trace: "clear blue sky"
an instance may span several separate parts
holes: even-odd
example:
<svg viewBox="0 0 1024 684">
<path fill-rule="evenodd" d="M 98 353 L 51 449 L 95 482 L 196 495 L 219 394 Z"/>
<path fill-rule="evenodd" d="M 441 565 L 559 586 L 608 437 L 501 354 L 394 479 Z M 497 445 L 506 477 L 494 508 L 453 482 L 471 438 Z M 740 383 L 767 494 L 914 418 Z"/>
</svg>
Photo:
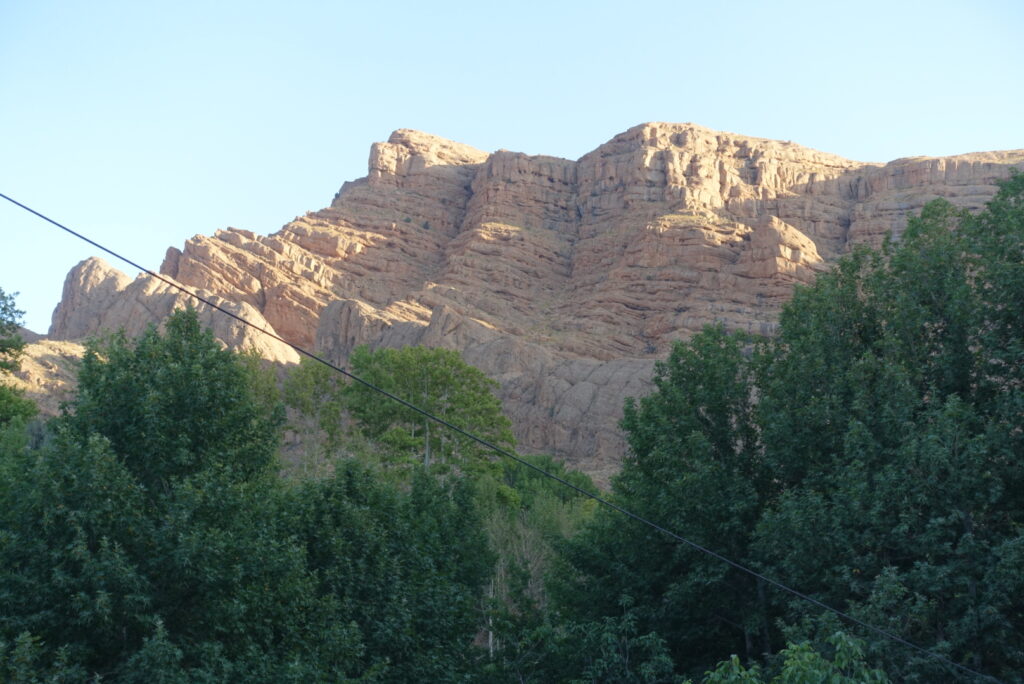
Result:
<svg viewBox="0 0 1024 684">
<path fill-rule="evenodd" d="M 149 267 L 158 269 L 166 247 L 229 225 L 270 233 L 297 215 L 326 206 L 343 181 L 364 175 L 369 146 L 397 128 L 416 128 L 492 151 L 499 148 L 577 158 L 616 134 L 643 121 L 688 121 L 736 133 L 789 140 L 863 161 L 1024 147 L 1024 4 L 1017 0 L 805 2 L 430 2 L 90 1 L 0 0 L 0 191 L 110 245 Z M 0 287 L 18 296 L 29 328 L 45 332 L 68 269 L 95 251 L 0 200 Z"/>
</svg>

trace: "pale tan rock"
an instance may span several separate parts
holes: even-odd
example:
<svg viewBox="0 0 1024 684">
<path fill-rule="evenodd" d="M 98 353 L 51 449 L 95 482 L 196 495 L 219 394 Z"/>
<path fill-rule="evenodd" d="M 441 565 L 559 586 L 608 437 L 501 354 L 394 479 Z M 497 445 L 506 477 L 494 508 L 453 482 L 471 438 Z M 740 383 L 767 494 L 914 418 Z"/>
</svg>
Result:
<svg viewBox="0 0 1024 684">
<path fill-rule="evenodd" d="M 72 399 L 77 382 L 77 375 L 80 362 L 85 352 L 85 346 L 77 342 L 53 340 L 38 338 L 27 344 L 20 359 L 20 369 L 12 374 L 3 376 L 0 381 L 24 391 L 26 397 L 36 403 L 43 417 L 52 417 L 59 414 L 61 403 Z"/>
<path fill-rule="evenodd" d="M 996 192 L 996 182 L 1024 163 L 1024 151 L 978 153 L 945 158 L 911 158 L 884 164 L 856 162 L 794 144 L 715 131 L 693 124 L 646 123 L 624 132 L 577 161 L 500 151 L 490 154 L 424 133 L 402 129 L 371 149 L 367 177 L 343 185 L 328 208 L 300 216 L 269 237 L 234 228 L 190 239 L 181 250 L 169 248 L 161 271 L 175 281 L 222 298 L 292 343 L 317 348 L 342 363 L 355 346 L 433 345 L 453 348 L 497 380 L 521 445 L 527 450 L 550 451 L 605 479 L 615 469 L 625 447 L 618 426 L 623 398 L 647 392 L 653 360 L 710 322 L 759 334 L 772 334 L 781 307 L 797 283 L 806 283 L 856 243 L 876 244 L 903 231 L 907 216 L 937 196 L 976 211 Z M 135 330 L 181 304 L 175 295 L 143 278 L 132 282 L 93 263 L 73 270 L 52 327 L 56 337 L 77 338 L 107 326 Z M 253 344 L 245 331 L 229 329 L 216 332 L 228 344 Z M 291 361 L 290 349 L 269 345 L 267 356 Z"/>
<path fill-rule="evenodd" d="M 130 278 L 123 273 L 112 268 L 99 258 L 94 257 L 81 262 L 69 272 L 65 280 L 61 301 L 53 312 L 49 334 L 60 339 L 82 339 L 97 332 L 96 319 L 111 309 L 121 304 L 122 299 L 121 294 L 131 282 Z"/>
<path fill-rule="evenodd" d="M 150 325 L 164 320 L 174 311 L 190 306 L 196 309 L 201 322 L 212 330 L 215 336 L 229 346 L 238 349 L 253 349 L 265 358 L 280 363 L 298 363 L 298 355 L 292 348 L 196 300 L 178 289 L 149 275 L 141 275 L 133 281 L 94 256 L 82 262 L 69 273 L 65 285 L 65 292 L 72 291 L 58 306 L 54 313 L 49 335 L 52 340 L 81 340 L 122 330 L 130 337 L 138 336 Z M 271 333 L 275 331 L 251 304 L 228 301 L 211 292 L 199 290 L 199 294 L 214 304 Z M 90 298 L 94 289 L 97 293 L 97 301 Z"/>
</svg>

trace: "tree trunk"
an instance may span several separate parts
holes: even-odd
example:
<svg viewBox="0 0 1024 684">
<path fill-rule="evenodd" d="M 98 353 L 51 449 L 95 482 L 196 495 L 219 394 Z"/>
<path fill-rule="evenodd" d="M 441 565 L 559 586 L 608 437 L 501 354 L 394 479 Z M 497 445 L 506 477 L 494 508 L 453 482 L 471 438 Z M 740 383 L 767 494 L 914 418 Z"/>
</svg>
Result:
<svg viewBox="0 0 1024 684">
<path fill-rule="evenodd" d="M 430 425 L 429 420 L 425 419 L 424 422 L 424 466 L 429 467 L 431 463 Z"/>
</svg>

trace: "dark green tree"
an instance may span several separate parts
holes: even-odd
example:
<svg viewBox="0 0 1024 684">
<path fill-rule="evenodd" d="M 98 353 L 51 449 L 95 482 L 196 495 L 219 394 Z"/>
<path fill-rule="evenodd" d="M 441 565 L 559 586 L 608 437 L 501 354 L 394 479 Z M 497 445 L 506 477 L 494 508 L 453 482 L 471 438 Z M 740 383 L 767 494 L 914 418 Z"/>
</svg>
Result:
<svg viewBox="0 0 1024 684">
<path fill-rule="evenodd" d="M 274 462 L 283 419 L 283 409 L 275 397 L 255 393 L 253 386 L 255 367 L 220 345 L 210 332 L 202 329 L 193 310 L 172 316 L 166 323 L 166 335 L 152 327 L 136 340 L 129 340 L 120 332 L 102 344 L 88 347 L 80 372 L 78 394 L 60 422 L 79 443 L 95 433 L 103 435 L 133 474 L 152 492 L 165 488 L 175 479 L 215 466 L 232 471 L 241 480 L 263 473 Z"/>
<path fill-rule="evenodd" d="M 735 558 L 746 558 L 751 532 L 763 506 L 762 492 L 771 482 L 762 468 L 751 404 L 751 366 L 745 338 L 711 327 L 684 345 L 676 345 L 668 359 L 655 367 L 655 392 L 637 402 L 627 402 L 623 423 L 632 449 L 613 485 L 613 501 L 696 542 Z M 752 656 L 770 650 L 763 607 L 765 590 L 750 577 L 609 509 L 600 509 L 591 524 L 564 549 L 569 570 L 556 587 L 560 602 L 577 621 L 594 621 L 616 613 L 619 602 L 630 600 L 641 633 L 656 632 L 664 638 L 680 671 L 698 673 L 732 651 Z"/>
<path fill-rule="evenodd" d="M 1018 574 L 1024 512 L 1024 296 L 1024 177 L 1012 177 L 982 212 L 972 215 L 936 200 L 910 221 L 904 235 L 878 252 L 857 248 L 809 287 L 799 288 L 781 316 L 778 336 L 747 347 L 743 338 L 708 329 L 677 349 L 657 370 L 655 394 L 627 407 L 623 422 L 632 450 L 613 486 L 616 501 L 699 543 L 962 664 L 1015 682 L 1024 668 Z M 678 668 L 692 674 L 734 651 L 749 659 L 776 652 L 784 643 L 810 640 L 822 649 L 837 620 L 804 601 L 775 591 L 639 526 L 600 514 L 568 548 L 564 606 L 578 620 L 613 615 L 616 598 L 631 596 L 642 631 L 653 630 L 666 640 Z M 865 632 L 865 652 L 901 681 L 952 681 L 967 677 L 961 670 Z"/>
<path fill-rule="evenodd" d="M 16 420 L 25 421 L 37 415 L 38 409 L 34 402 L 24 397 L 24 393 L 19 389 L 0 382 L 0 426 Z"/>
<path fill-rule="evenodd" d="M 18 333 L 18 325 L 24 312 L 17 309 L 15 305 L 14 296 L 6 293 L 0 288 L 0 372 L 10 372 L 18 369 L 18 359 L 24 347 L 24 342 Z"/>
<path fill-rule="evenodd" d="M 340 614 L 350 616 L 365 645 L 360 660 L 366 670 L 385 672 L 388 681 L 453 681 L 466 676 L 473 663 L 473 640 L 481 623 L 480 594 L 493 562 L 468 487 L 463 483 L 442 483 L 420 471 L 413 473 L 408 491 L 386 484 L 368 467 L 352 460 L 340 462 L 331 478 L 298 484 L 291 493 L 292 529 L 305 548 L 309 565 L 318 580 L 318 594 L 338 606 Z"/>
<path fill-rule="evenodd" d="M 786 476 L 787 487 L 760 520 L 754 552 L 768 571 L 833 604 L 974 668 L 1007 676 L 1021 667 L 1017 648 L 1006 648 L 1014 613 L 989 588 L 1003 549 L 1012 548 L 1024 510 L 1021 462 L 1019 369 L 1023 363 L 1018 326 L 1004 314 L 1023 295 L 1020 263 L 1012 247 L 1024 234 L 1023 184 L 1019 176 L 1007 183 L 985 211 L 974 217 L 937 200 L 911 221 L 901 242 L 888 244 L 880 255 L 861 254 L 843 262 L 845 267 L 798 293 L 783 315 L 781 335 L 771 343 L 759 380 L 759 415 L 766 460 Z M 886 657 L 888 672 L 903 679 L 950 679 L 961 676 L 936 660 L 920 657 L 886 641 L 870 638 L 868 651 Z M 784 600 L 791 639 L 819 636 L 832 628 L 805 604 Z"/>
<path fill-rule="evenodd" d="M 471 643 L 480 623 L 480 594 L 492 563 L 469 491 L 461 485 L 438 482 L 423 472 L 399 487 L 356 463 L 343 464 L 333 477 L 313 482 L 284 481 L 277 477 L 275 451 L 282 414 L 252 361 L 221 348 L 189 311 L 172 316 L 163 333 L 152 329 L 136 341 L 119 336 L 91 348 L 80 373 L 79 394 L 53 426 L 54 436 L 42 450 L 30 449 L 24 431 L 13 425 L 0 433 L 0 672 L 16 681 L 83 681 L 100 676 L 104 681 L 227 682 L 445 681 L 464 676 L 473 661 Z"/>
<path fill-rule="evenodd" d="M 348 622 L 324 609 L 302 549 L 280 523 L 281 492 L 272 468 L 281 412 L 267 399 L 252 392 L 250 367 L 199 328 L 194 311 L 173 315 L 164 335 L 152 329 L 135 342 L 118 335 L 105 346 L 92 346 L 80 372 L 78 397 L 56 423 L 53 444 L 33 452 L 11 427 L 0 460 L 0 640 L 34 645 L 35 657 L 44 671 L 64 663 L 75 671 L 119 681 L 333 681 L 353 674 L 361 644 Z"/>
<path fill-rule="evenodd" d="M 36 414 L 37 410 L 35 404 L 23 396 L 23 392 L 2 381 L 3 376 L 16 370 L 20 367 L 19 360 L 24 347 L 24 342 L 18 333 L 18 325 L 23 312 L 15 308 L 14 297 L 0 289 L 0 427 L 15 419 L 27 420 Z"/>
</svg>

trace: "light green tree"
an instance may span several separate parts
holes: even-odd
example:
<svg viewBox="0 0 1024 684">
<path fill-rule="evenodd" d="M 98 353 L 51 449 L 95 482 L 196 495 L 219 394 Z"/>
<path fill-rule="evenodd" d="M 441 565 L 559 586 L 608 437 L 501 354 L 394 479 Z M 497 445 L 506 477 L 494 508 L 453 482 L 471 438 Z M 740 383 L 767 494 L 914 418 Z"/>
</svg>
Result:
<svg viewBox="0 0 1024 684">
<path fill-rule="evenodd" d="M 344 380 L 336 373 L 318 363 L 303 361 L 287 380 L 285 395 L 288 403 L 321 431 L 326 452 L 335 452 L 352 443 L 353 432 L 374 441 L 379 458 L 414 460 L 426 466 L 497 474 L 496 457 L 490 450 L 358 382 Z M 363 345 L 355 349 L 349 360 L 350 369 L 355 375 L 427 412 L 439 417 L 504 449 L 513 450 L 515 445 L 510 423 L 494 393 L 498 384 L 462 360 L 458 352 L 446 349 L 415 347 L 371 350 Z"/>
<path fill-rule="evenodd" d="M 498 385 L 473 366 L 465 363 L 457 351 L 438 348 L 413 347 L 371 350 L 360 346 L 352 354 L 349 361 L 354 373 L 406 401 L 502 448 L 513 450 L 515 444 L 509 419 L 502 413 L 500 402 L 494 394 Z M 367 435 L 403 450 L 419 454 L 424 465 L 439 464 L 470 470 L 486 468 L 496 458 L 490 450 L 467 438 L 452 431 L 358 383 L 348 385 L 348 408 Z"/>
<path fill-rule="evenodd" d="M 829 648 L 832 652 L 832 658 L 823 656 L 808 643 L 791 644 L 781 651 L 782 665 L 781 672 L 768 680 L 759 666 L 744 667 L 736 656 L 724 661 L 699 681 L 703 684 L 887 684 L 890 680 L 883 671 L 869 667 L 865 662 L 862 643 L 840 631 L 827 638 Z"/>
</svg>

